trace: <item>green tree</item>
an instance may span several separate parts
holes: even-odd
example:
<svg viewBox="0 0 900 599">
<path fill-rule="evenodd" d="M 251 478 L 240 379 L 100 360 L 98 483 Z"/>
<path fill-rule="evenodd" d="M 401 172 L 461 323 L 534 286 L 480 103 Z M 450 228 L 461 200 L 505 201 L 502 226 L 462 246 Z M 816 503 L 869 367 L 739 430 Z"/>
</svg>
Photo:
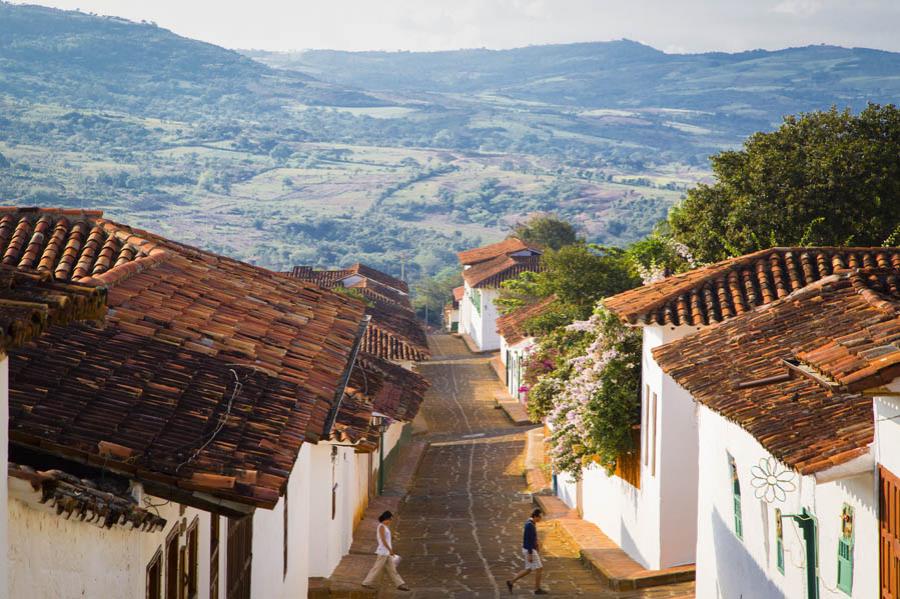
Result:
<svg viewBox="0 0 900 599">
<path fill-rule="evenodd" d="M 502 312 L 507 313 L 543 298 L 555 295 L 557 299 L 549 310 L 525 323 L 529 330 L 538 335 L 542 335 L 576 320 L 583 320 L 589 317 L 600 299 L 637 286 L 641 283 L 630 256 L 622 249 L 578 243 L 545 252 L 541 259 L 543 270 L 538 273 L 528 272 L 501 284 L 501 293 L 496 302 Z"/>
<path fill-rule="evenodd" d="M 688 191 L 685 201 L 670 213 L 669 223 L 674 238 L 690 247 L 700 261 L 714 261 L 772 246 L 807 245 L 881 245 L 895 233 L 900 223 L 900 111 L 893 105 L 870 105 L 857 115 L 835 109 L 786 117 L 781 127 L 774 132 L 754 134 L 746 141 L 742 150 L 721 152 L 711 158 L 716 181 L 709 185 L 700 185 Z"/>
<path fill-rule="evenodd" d="M 603 298 L 637 286 L 641 281 L 633 272 L 624 250 L 578 243 L 546 252 L 542 258 L 543 271 L 539 276 L 541 296 L 556 295 L 561 305 L 573 307 L 577 318 L 586 319 L 591 315 L 597 302 Z"/>
<path fill-rule="evenodd" d="M 413 287 L 412 302 L 418 316 L 430 324 L 440 324 L 444 307 L 452 296 L 452 289 L 462 284 L 462 276 L 454 267 L 449 267 L 432 277 L 422 279 Z"/>
<path fill-rule="evenodd" d="M 570 223 L 554 215 L 538 215 L 523 223 L 519 223 L 515 226 L 513 235 L 526 242 L 538 244 L 548 249 L 558 250 L 565 246 L 576 243 L 578 239 L 575 227 Z"/>
</svg>

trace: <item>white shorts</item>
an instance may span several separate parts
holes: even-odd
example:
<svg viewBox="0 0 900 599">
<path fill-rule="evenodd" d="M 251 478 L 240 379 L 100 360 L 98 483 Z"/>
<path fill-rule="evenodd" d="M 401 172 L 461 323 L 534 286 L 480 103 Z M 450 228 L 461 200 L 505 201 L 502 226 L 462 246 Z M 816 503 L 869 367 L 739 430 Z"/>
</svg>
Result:
<svg viewBox="0 0 900 599">
<path fill-rule="evenodd" d="M 533 550 L 531 556 L 531 560 L 529 563 L 528 556 L 528 550 L 523 548 L 523 556 L 525 560 L 525 570 L 536 570 L 542 568 L 542 564 L 540 556 L 537 550 Z"/>
</svg>

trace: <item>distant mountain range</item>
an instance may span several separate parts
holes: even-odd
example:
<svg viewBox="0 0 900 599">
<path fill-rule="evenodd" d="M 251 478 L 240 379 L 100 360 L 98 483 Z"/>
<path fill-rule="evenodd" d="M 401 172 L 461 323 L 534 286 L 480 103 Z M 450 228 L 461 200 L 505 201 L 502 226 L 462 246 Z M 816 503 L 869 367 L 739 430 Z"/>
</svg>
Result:
<svg viewBox="0 0 900 599">
<path fill-rule="evenodd" d="M 887 103 L 900 99 L 900 53 L 822 46 L 731 54 L 670 55 L 632 41 L 540 46 L 501 51 L 479 50 L 428 53 L 307 51 L 295 53 L 239 52 L 179 36 L 153 24 L 0 1 L 0 202 L 95 208 L 178 239 L 281 270 L 300 264 L 343 266 L 361 260 L 397 275 L 402 261 L 411 278 L 428 275 L 455 264 L 453 251 L 502 237 L 509 226 L 537 211 L 554 212 L 577 223 L 590 240 L 619 246 L 646 235 L 690 186 L 708 177 L 708 155 L 740 144 L 750 132 L 775 128 L 785 114 L 836 106 L 858 109 L 868 101 Z"/>
<path fill-rule="evenodd" d="M 675 109 L 710 112 L 725 118 L 734 117 L 754 128 L 776 124 L 784 114 L 826 108 L 832 105 L 859 109 L 869 101 L 884 103 L 900 100 L 900 53 L 860 48 L 848 48 L 820 45 L 772 51 L 759 50 L 737 53 L 668 54 L 637 42 L 622 41 L 536 46 L 507 50 L 467 50 L 436 52 L 351 52 L 316 50 L 293 53 L 246 52 L 247 55 L 271 65 L 300 71 L 327 81 L 380 92 L 467 94 L 488 94 L 530 102 L 590 109 Z"/>
</svg>

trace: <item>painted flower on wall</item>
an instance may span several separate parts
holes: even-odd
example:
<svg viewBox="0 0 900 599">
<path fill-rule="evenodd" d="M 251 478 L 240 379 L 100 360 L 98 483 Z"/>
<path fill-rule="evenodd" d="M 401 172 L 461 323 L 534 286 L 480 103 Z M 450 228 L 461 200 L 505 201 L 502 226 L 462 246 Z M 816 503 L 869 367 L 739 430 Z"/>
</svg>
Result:
<svg viewBox="0 0 900 599">
<path fill-rule="evenodd" d="M 751 467 L 751 484 L 754 488 L 756 498 L 763 499 L 770 504 L 775 501 L 784 502 L 788 493 L 792 492 L 797 488 L 794 483 L 795 473 L 781 466 L 774 457 L 761 458 L 759 465 Z"/>
</svg>

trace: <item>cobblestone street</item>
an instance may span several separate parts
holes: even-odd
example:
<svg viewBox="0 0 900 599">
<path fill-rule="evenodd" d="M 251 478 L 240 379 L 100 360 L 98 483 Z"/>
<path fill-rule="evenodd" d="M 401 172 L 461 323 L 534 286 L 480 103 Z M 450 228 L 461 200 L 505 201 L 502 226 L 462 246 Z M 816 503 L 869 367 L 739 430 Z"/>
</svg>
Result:
<svg viewBox="0 0 900 599">
<path fill-rule="evenodd" d="M 429 429 L 428 440 L 432 443 L 426 452 L 411 491 L 395 523 L 395 549 L 403 560 L 398 569 L 414 592 L 401 594 L 407 597 L 508 597 L 505 581 L 522 566 L 521 547 L 523 525 L 533 507 L 523 476 L 525 440 L 524 427 L 514 427 L 500 410 L 494 408 L 494 395 L 502 389 L 485 357 L 470 354 L 461 340 L 447 335 L 430 337 L 434 360 L 420 365 L 420 370 L 433 384 L 423 408 Z M 610 592 L 596 575 L 581 563 L 575 547 L 549 521 L 540 525 L 541 553 L 545 563 L 543 588 L 558 597 L 579 596 L 620 598 L 693 597 L 693 583 L 688 583 L 635 592 Z M 530 576 L 516 588 L 516 596 L 530 595 L 534 584 Z M 402 596 L 392 591 L 384 591 L 381 596 Z"/>
</svg>

